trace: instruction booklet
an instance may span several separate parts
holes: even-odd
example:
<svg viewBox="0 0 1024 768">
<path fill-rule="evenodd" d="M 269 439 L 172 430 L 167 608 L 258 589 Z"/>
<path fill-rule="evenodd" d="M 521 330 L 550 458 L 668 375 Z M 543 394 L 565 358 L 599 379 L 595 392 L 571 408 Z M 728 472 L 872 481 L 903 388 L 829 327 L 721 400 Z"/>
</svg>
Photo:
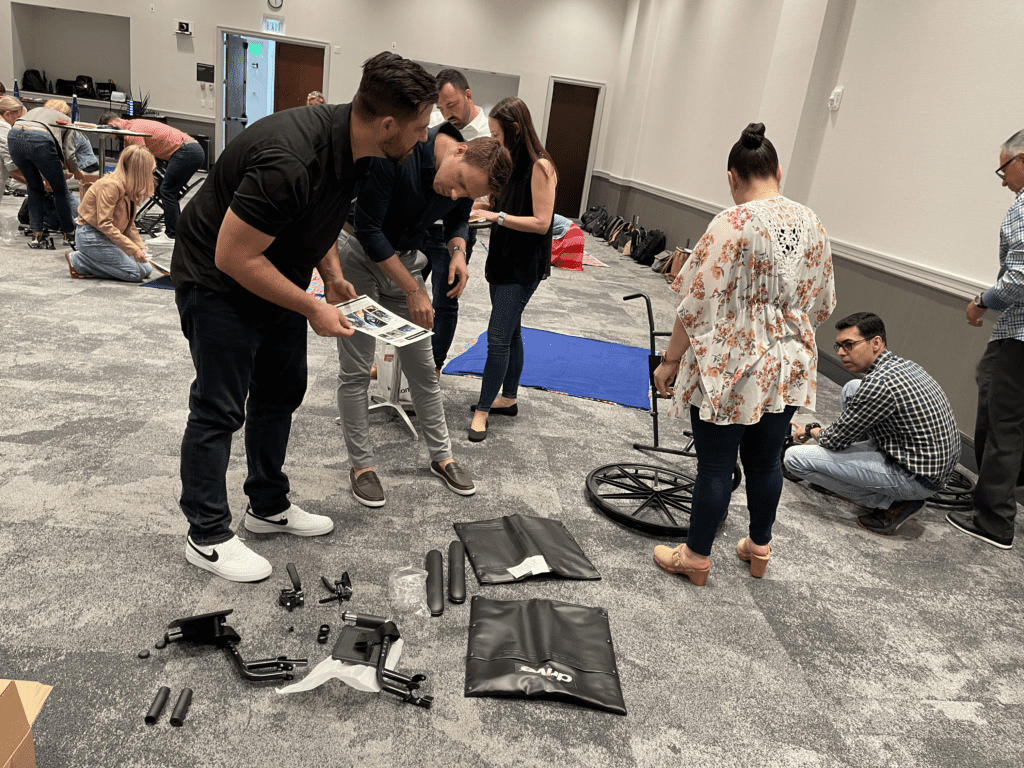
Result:
<svg viewBox="0 0 1024 768">
<path fill-rule="evenodd" d="M 345 302 L 335 304 L 345 315 L 354 329 L 395 346 L 400 347 L 431 336 L 433 331 L 423 328 L 383 308 L 379 303 L 364 294 L 355 299 Z"/>
</svg>

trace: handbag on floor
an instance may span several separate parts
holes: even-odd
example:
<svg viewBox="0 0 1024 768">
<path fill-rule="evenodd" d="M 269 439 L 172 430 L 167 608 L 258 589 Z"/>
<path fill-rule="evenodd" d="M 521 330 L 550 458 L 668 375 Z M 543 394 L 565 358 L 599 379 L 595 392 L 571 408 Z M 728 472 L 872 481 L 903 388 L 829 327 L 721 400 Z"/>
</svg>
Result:
<svg viewBox="0 0 1024 768">
<path fill-rule="evenodd" d="M 607 614 L 605 610 L 552 600 L 496 601 L 474 595 L 472 599 L 464 696 L 555 700 L 626 716 Z"/>
<path fill-rule="evenodd" d="M 396 351 L 394 346 L 390 344 L 385 344 L 378 341 L 375 350 L 375 362 L 377 366 L 377 382 L 384 400 L 390 400 L 392 395 L 393 370 L 396 363 Z M 409 388 L 408 381 L 403 371 L 401 375 L 398 402 L 403 408 L 410 411 L 414 408 Z"/>
</svg>

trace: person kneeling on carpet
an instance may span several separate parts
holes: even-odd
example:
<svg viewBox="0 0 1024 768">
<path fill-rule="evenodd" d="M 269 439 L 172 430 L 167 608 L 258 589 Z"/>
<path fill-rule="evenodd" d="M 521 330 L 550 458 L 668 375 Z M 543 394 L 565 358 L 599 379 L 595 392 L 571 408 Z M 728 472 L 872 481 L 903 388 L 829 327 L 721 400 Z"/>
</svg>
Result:
<svg viewBox="0 0 1024 768">
<path fill-rule="evenodd" d="M 427 329 L 433 326 L 434 311 L 421 274 L 427 259 L 422 250 L 426 228 L 440 218 L 451 260 L 446 280 L 458 297 L 469 279 L 465 255 L 468 220 L 473 198 L 500 193 L 512 172 L 512 161 L 500 142 L 487 136 L 465 143 L 455 127 L 446 122 L 428 130 L 426 140 L 416 144 L 410 156 L 401 164 L 382 159 L 373 159 L 355 206 L 354 235 L 343 234 L 338 242 L 341 268 L 357 294 L 364 294 L 395 314 Z M 358 332 L 351 336 L 337 338 L 340 364 L 338 403 L 351 468 L 349 477 L 354 497 L 366 507 L 384 506 L 385 492 L 376 474 L 369 434 L 368 390 L 375 347 L 374 337 Z M 435 367 L 431 338 L 427 336 L 396 349 L 431 456 L 430 469 L 455 493 L 469 497 L 477 490 L 471 478 L 454 460 Z"/>
<path fill-rule="evenodd" d="M 956 466 L 960 450 L 959 433 L 950 403 L 940 386 L 916 363 L 900 358 L 887 349 L 884 323 L 876 314 L 864 312 L 851 315 L 835 323 L 838 331 L 835 348 L 845 369 L 864 377 L 847 382 L 842 391 L 840 418 L 824 429 L 818 424 L 796 425 L 794 439 L 801 444 L 815 438 L 819 446 L 794 446 L 785 453 L 785 467 L 790 473 L 873 510 L 857 518 L 860 526 L 874 533 L 889 535 L 922 510 L 926 499 L 945 487 Z"/>
<path fill-rule="evenodd" d="M 99 179 L 85 194 L 79 207 L 76 234 L 76 250 L 64 253 L 72 278 L 100 277 L 140 283 L 152 273 L 143 241 L 135 224 L 135 216 L 139 205 L 153 195 L 155 158 L 146 147 L 134 145 L 124 149 L 115 170 Z"/>
</svg>

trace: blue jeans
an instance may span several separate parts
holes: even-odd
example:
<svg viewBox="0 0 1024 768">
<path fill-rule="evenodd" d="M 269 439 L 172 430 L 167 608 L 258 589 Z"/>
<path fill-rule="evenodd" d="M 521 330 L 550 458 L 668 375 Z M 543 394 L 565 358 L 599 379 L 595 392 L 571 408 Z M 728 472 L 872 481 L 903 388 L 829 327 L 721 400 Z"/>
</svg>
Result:
<svg viewBox="0 0 1024 768">
<path fill-rule="evenodd" d="M 45 193 L 44 178 L 52 189 L 61 231 L 67 235 L 76 231 L 74 218 L 77 213 L 72 211 L 72 199 L 64 175 L 63 154 L 50 132 L 18 128 L 12 128 L 8 134 L 8 146 L 12 159 L 27 181 L 30 223 L 34 232 L 43 231 L 43 198 Z"/>
<path fill-rule="evenodd" d="M 524 362 L 524 353 L 521 331 L 522 314 L 539 283 L 528 286 L 513 283 L 509 284 L 489 284 L 492 307 L 487 333 L 488 339 L 487 355 L 477 410 L 488 413 L 499 392 L 508 399 L 516 399 Z"/>
<path fill-rule="evenodd" d="M 171 238 L 175 237 L 177 221 L 180 215 L 179 202 L 185 188 L 193 176 L 202 166 L 205 160 L 205 153 L 199 142 L 187 142 L 171 155 L 159 191 L 160 204 L 164 212 L 164 220 L 165 234 Z"/>
<path fill-rule="evenodd" d="M 150 263 L 140 263 L 120 249 L 104 234 L 90 224 L 79 224 L 76 230 L 76 249 L 69 254 L 69 258 L 76 271 L 89 275 L 131 282 L 140 282 L 151 275 L 152 269 Z"/>
<path fill-rule="evenodd" d="M 785 460 L 787 470 L 802 479 L 825 488 L 855 503 L 871 508 L 886 509 L 898 501 L 927 499 L 936 491 L 925 486 L 910 472 L 897 464 L 877 447 L 866 434 L 844 450 L 835 451 L 816 445 L 793 446 L 787 451 Z M 843 410 L 861 384 L 860 380 L 851 380 L 842 389 L 841 406 Z"/>
<path fill-rule="evenodd" d="M 431 225 L 424 236 L 421 250 L 427 257 L 428 263 L 422 274 L 424 281 L 431 275 L 432 303 L 434 314 L 434 327 L 431 339 L 435 368 L 440 369 L 444 366 L 457 328 L 459 304 L 458 298 L 450 298 L 446 295 L 455 285 L 448 283 L 447 278 L 450 266 L 450 256 L 441 225 Z M 475 230 L 470 228 L 466 248 L 466 261 L 468 265 L 476 239 Z"/>
<path fill-rule="evenodd" d="M 253 297 L 240 301 L 190 285 L 174 292 L 184 334 L 187 339 L 196 371 L 189 398 L 189 415 L 181 447 L 181 508 L 189 522 L 191 539 L 198 545 L 214 545 L 232 538 L 231 517 L 227 499 L 226 477 L 233 433 L 243 426 L 248 472 L 243 488 L 255 514 L 264 518 L 288 509 L 289 480 L 282 469 L 286 456 L 292 415 L 304 398 L 307 380 L 306 350 L 307 326 L 304 316 Z"/>
<path fill-rule="evenodd" d="M 750 521 L 748 534 L 755 545 L 766 546 L 772 540 L 772 530 L 782 489 L 781 453 L 796 406 L 787 406 L 782 413 L 764 414 L 756 424 L 747 425 L 739 424 L 720 425 L 701 421 L 698 408 L 691 406 L 690 412 L 692 433 L 697 456 L 697 475 L 693 491 L 687 547 L 698 555 L 709 556 L 718 528 L 728 509 L 732 491 L 733 474 L 738 453 L 744 472 Z"/>
</svg>

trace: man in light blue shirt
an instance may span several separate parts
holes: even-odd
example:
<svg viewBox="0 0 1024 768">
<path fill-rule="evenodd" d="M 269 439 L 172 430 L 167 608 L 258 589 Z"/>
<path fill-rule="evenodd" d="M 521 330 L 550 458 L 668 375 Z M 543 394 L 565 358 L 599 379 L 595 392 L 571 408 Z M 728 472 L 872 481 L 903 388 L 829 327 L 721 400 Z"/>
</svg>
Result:
<svg viewBox="0 0 1024 768">
<path fill-rule="evenodd" d="M 1024 134 L 1023 130 L 1013 135 L 1001 148 L 997 174 L 1005 187 L 1015 193 L 1016 200 L 1007 213 L 1000 230 L 1000 266 L 996 284 L 979 294 L 966 308 L 967 321 L 980 328 L 982 315 L 989 309 L 1002 311 L 977 370 L 979 392 L 975 439 L 975 449 L 979 473 L 972 513 L 949 512 L 946 519 L 957 529 L 1002 549 L 1011 549 L 1017 508 L 1015 492 L 1024 454 L 1024 195 Z"/>
</svg>

